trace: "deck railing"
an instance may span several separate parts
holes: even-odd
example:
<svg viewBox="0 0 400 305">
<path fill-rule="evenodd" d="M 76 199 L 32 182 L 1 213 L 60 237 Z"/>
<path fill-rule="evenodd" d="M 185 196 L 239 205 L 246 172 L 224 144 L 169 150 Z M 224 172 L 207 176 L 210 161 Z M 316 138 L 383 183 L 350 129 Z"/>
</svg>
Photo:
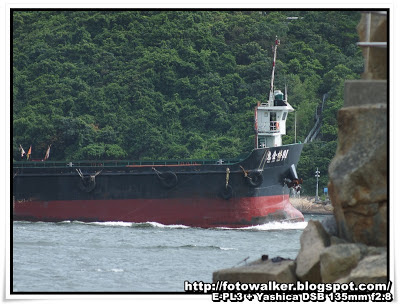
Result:
<svg viewBox="0 0 400 305">
<path fill-rule="evenodd" d="M 173 160 L 151 161 L 141 160 L 143 161 L 137 161 L 133 160 L 131 161 L 109 160 L 106 161 L 102 160 L 94 160 L 74 161 L 70 162 L 62 161 L 13 161 L 13 168 L 54 168 L 77 167 L 81 168 L 84 167 L 133 167 L 156 166 L 180 166 L 184 165 L 188 166 L 207 165 L 214 165 L 218 164 L 227 165 L 233 164 L 239 162 L 244 159 L 230 159 L 210 160 L 205 159 L 201 160 Z"/>
</svg>

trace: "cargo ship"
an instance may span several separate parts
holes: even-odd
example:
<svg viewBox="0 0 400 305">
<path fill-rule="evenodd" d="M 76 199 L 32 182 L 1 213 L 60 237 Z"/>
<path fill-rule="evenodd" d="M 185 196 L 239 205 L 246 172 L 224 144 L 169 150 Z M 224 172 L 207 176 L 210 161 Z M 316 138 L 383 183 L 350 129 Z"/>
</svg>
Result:
<svg viewBox="0 0 400 305">
<path fill-rule="evenodd" d="M 288 102 L 286 88 L 284 93 L 274 88 L 274 81 L 276 54 L 279 42 L 276 38 L 274 49 L 271 83 L 268 101 L 255 105 L 255 147 L 244 159 L 214 160 L 126 161 L 66 161 L 62 162 L 40 161 L 13 162 L 13 220 L 40 221 L 48 221 L 52 222 L 67 221 L 100 222 L 115 221 L 140 223 L 145 222 L 156 222 L 167 225 L 178 224 L 196 227 L 226 227 L 235 228 L 258 225 L 273 221 L 304 221 L 303 215 L 289 203 L 289 195 L 292 188 L 299 188 L 302 181 L 297 175 L 296 168 L 303 147 L 301 143 L 282 145 L 282 135 L 286 134 L 286 123 L 287 115 L 294 110 Z"/>
</svg>

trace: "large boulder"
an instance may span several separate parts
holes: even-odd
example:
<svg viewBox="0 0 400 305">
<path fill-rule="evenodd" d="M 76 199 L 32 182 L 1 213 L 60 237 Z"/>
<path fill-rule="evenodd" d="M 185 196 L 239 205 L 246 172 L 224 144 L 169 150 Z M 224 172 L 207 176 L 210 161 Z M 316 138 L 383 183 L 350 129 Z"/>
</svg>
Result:
<svg viewBox="0 0 400 305">
<path fill-rule="evenodd" d="M 367 81 L 355 82 L 346 82 L 346 92 L 352 92 L 351 88 L 357 88 L 357 95 L 351 94 L 345 95 L 345 107 L 338 111 L 338 124 L 339 128 L 337 152 L 329 167 L 329 193 L 334 209 L 334 213 L 338 227 L 338 233 L 339 237 L 351 242 L 359 242 L 374 246 L 387 246 L 387 134 L 386 81 Z M 369 93 L 372 91 L 376 92 L 373 96 Z M 375 105 L 370 101 L 374 98 Z"/>
<path fill-rule="evenodd" d="M 330 243 L 330 238 L 323 227 L 321 223 L 317 221 L 310 220 L 307 226 L 304 230 L 300 238 L 301 248 L 296 259 L 296 276 L 302 281 L 308 281 L 313 283 L 317 283 L 321 282 L 320 263 L 320 255 Z"/>
</svg>

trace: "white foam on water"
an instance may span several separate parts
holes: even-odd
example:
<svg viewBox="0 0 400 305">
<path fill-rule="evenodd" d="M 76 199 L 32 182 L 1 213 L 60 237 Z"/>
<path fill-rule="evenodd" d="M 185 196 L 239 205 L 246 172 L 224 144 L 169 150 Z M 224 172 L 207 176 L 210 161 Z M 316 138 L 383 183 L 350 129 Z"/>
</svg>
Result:
<svg viewBox="0 0 400 305">
<path fill-rule="evenodd" d="M 122 269 L 121 269 L 114 268 L 110 270 L 113 272 L 124 272 L 124 270 Z"/>
<path fill-rule="evenodd" d="M 127 227 L 132 226 L 133 223 L 129 222 L 116 221 L 104 222 L 88 222 L 76 221 L 71 221 L 73 222 L 72 223 L 76 224 L 91 225 L 100 226 L 123 227 Z M 62 223 L 64 223 L 72 222 L 70 221 L 65 221 Z"/>
<path fill-rule="evenodd" d="M 277 230 L 302 230 L 307 226 L 308 222 L 272 222 L 260 225 L 241 228 L 243 230 L 258 230 L 262 231 Z"/>
<path fill-rule="evenodd" d="M 198 228 L 179 224 L 167 225 L 156 222 L 143 222 L 139 223 L 135 222 L 111 221 L 105 222 L 89 222 L 73 221 L 72 223 L 91 225 L 103 226 L 116 227 L 150 227 L 164 229 L 179 229 Z M 254 226 L 242 227 L 238 228 L 224 227 L 217 227 L 212 229 L 225 230 L 255 230 L 259 231 L 282 230 L 302 230 L 306 227 L 308 223 L 307 221 L 299 222 L 278 222 L 271 222 L 259 225 Z M 71 221 L 63 221 L 63 223 L 71 223 Z"/>
<path fill-rule="evenodd" d="M 219 247 L 220 249 L 225 251 L 234 250 L 239 250 L 236 248 L 229 248 Z"/>
<path fill-rule="evenodd" d="M 154 222 L 146 222 L 146 224 L 149 224 L 154 227 L 161 228 L 190 228 L 189 226 L 177 224 L 171 225 L 165 225 L 160 223 Z"/>
<path fill-rule="evenodd" d="M 262 231 L 283 230 L 302 230 L 307 226 L 308 222 L 271 222 L 263 224 L 254 226 L 253 226 L 237 228 L 219 227 L 216 229 L 231 230 L 254 230 Z"/>
<path fill-rule="evenodd" d="M 165 228 L 169 228 L 173 229 L 178 228 L 180 229 L 185 228 L 191 228 L 191 227 L 184 225 L 177 224 L 171 225 L 165 225 L 160 223 L 154 222 L 130 222 L 116 221 L 94 222 L 90 222 L 74 221 L 72 222 L 77 224 L 94 225 L 100 226 L 119 227 L 144 227 Z M 65 221 L 65 223 L 69 223 L 71 221 Z"/>
<path fill-rule="evenodd" d="M 109 222 L 91 222 L 87 224 L 96 225 L 105 226 L 109 226 L 116 227 L 114 226 L 121 227 L 128 227 L 132 226 L 133 223 L 129 222 L 124 222 L 120 221 L 116 222 L 111 221 Z"/>
</svg>

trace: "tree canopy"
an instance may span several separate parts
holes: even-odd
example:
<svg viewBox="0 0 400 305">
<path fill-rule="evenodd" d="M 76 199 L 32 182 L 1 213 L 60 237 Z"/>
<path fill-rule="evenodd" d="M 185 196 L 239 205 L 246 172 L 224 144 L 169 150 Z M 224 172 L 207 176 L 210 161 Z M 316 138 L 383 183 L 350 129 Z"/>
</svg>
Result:
<svg viewBox="0 0 400 305">
<path fill-rule="evenodd" d="M 356 27 L 360 19 L 359 11 L 159 11 L 130 10 L 123 11 L 87 10 L 13 10 L 12 15 L 12 75 L 13 159 L 20 160 L 19 144 L 26 149 L 32 146 L 32 157 L 42 158 L 51 143 L 51 160 L 102 159 L 149 159 L 230 158 L 248 154 L 254 146 L 254 107 L 258 101 L 267 101 L 272 64 L 271 48 L 277 35 L 281 42 L 278 50 L 275 88 L 288 87 L 289 102 L 297 110 L 297 141 L 303 141 L 314 124 L 314 113 L 324 93 L 330 94 L 324 108 L 323 123 L 319 140 L 305 147 L 299 166 L 299 175 L 310 178 L 318 165 L 322 176 L 327 175 L 327 167 L 335 151 L 337 136 L 336 112 L 342 105 L 344 80 L 358 78 L 364 66 L 361 52 L 356 45 L 358 38 Z M 286 135 L 283 140 L 285 144 L 294 143 L 294 115 L 289 115 Z M 306 192 L 312 192 L 311 185 L 304 184 Z"/>
</svg>

